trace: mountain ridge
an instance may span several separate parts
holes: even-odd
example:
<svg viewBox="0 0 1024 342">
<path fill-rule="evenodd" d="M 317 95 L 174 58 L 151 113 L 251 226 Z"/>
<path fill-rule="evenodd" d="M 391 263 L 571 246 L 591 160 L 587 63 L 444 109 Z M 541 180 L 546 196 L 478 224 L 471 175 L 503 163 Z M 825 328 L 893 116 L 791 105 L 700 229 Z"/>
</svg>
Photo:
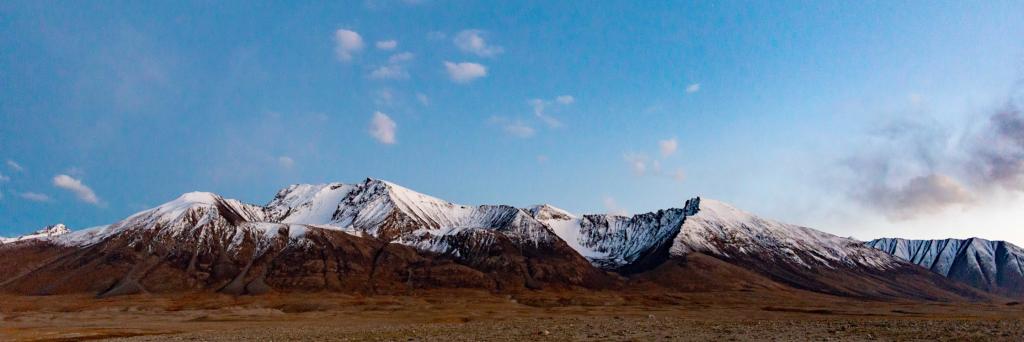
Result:
<svg viewBox="0 0 1024 342">
<path fill-rule="evenodd" d="M 966 239 L 949 239 L 919 240 L 895 238 L 883 238 L 866 242 L 867 246 L 881 250 L 907 261 L 911 262 L 936 273 L 986 291 L 1014 297 L 1024 297 L 1024 249 L 1005 241 L 994 241 L 975 237 Z"/>
<path fill-rule="evenodd" d="M 680 207 L 629 216 L 602 214 L 577 215 L 547 204 L 521 208 L 505 205 L 459 205 L 388 182 L 369 178 L 359 183 L 295 184 L 282 189 L 265 205 L 248 204 L 211 193 L 193 192 L 107 226 L 0 246 L 0 258 L 24 251 L 48 262 L 6 266 L 14 276 L 0 281 L 0 289 L 34 293 L 92 291 L 105 295 L 188 289 L 203 289 L 235 294 L 262 293 L 276 289 L 317 289 L 373 291 L 430 286 L 475 287 L 496 291 L 554 288 L 620 289 L 631 278 L 700 253 L 742 267 L 791 287 L 838 295 L 877 298 L 984 298 L 981 294 L 856 241 L 808 228 L 766 220 L 718 201 L 695 197 Z M 54 284 L 54 277 L 66 280 Z"/>
</svg>

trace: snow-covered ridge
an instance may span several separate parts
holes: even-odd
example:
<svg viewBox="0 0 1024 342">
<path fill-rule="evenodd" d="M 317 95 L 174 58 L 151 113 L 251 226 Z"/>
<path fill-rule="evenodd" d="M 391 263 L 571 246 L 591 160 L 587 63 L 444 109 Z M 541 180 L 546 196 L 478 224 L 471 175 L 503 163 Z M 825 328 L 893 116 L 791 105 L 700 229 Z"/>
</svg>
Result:
<svg viewBox="0 0 1024 342">
<path fill-rule="evenodd" d="M 367 178 L 364 182 L 353 185 L 338 183 L 293 185 L 279 191 L 266 206 L 248 204 L 207 192 L 190 192 L 154 208 L 143 211 L 110 225 L 92 228 L 71 234 L 67 238 L 50 240 L 60 245 L 85 246 L 96 244 L 114 236 L 142 236 L 201 244 L 201 240 L 223 235 L 224 230 L 234 230 L 240 233 L 228 236 L 252 235 L 251 231 L 275 231 L 287 227 L 294 240 L 300 240 L 301 234 L 309 228 L 338 230 L 355 235 L 380 238 L 439 253 L 453 252 L 450 236 L 489 235 L 472 233 L 476 230 L 499 232 L 504 236 L 515 241 L 539 246 L 557 239 L 546 227 L 524 210 L 510 206 L 496 205 L 469 206 L 452 203 L 416 192 L 389 182 Z"/>
<path fill-rule="evenodd" d="M 700 201 L 699 209 L 696 214 L 687 218 L 673 244 L 670 253 L 674 255 L 683 255 L 693 252 L 701 252 L 727 258 L 753 256 L 759 259 L 770 259 L 777 262 L 790 262 L 809 268 L 818 265 L 834 268 L 840 266 L 864 266 L 881 269 L 893 266 L 893 259 L 883 253 L 862 246 L 861 242 L 852 239 L 840 237 L 813 229 L 764 219 L 719 201 L 705 199 Z"/>
<path fill-rule="evenodd" d="M 323 223 L 330 222 L 343 200 L 356 186 L 340 183 L 327 183 L 325 184 L 295 184 L 279 191 L 271 202 L 266 205 L 267 220 L 291 223 L 310 223 L 314 222 Z"/>
<path fill-rule="evenodd" d="M 531 207 L 534 217 L 542 222 L 571 247 L 594 264 L 603 268 L 615 269 L 636 261 L 646 253 L 672 238 L 678 231 L 686 216 L 683 209 L 670 209 L 628 217 L 624 216 L 600 214 L 578 216 L 550 206 Z"/>
<path fill-rule="evenodd" d="M 378 238 L 437 253 L 465 253 L 466 239 L 481 239 L 472 245 L 488 244 L 506 238 L 524 246 L 543 247 L 562 241 L 592 263 L 605 269 L 618 269 L 632 264 L 654 252 L 679 256 L 696 251 L 726 258 L 749 255 L 806 266 L 866 265 L 882 269 L 896 259 L 857 242 L 808 228 L 762 219 L 718 201 L 696 198 L 687 201 L 682 207 L 629 216 L 600 214 L 578 215 L 550 205 L 540 205 L 524 208 L 501 205 L 472 206 L 457 204 L 416 192 L 393 183 L 374 179 L 367 179 L 357 184 L 332 183 L 292 185 L 277 192 L 274 198 L 265 206 L 252 205 L 204 192 L 192 192 L 152 209 L 140 212 L 113 224 L 73 233 L 64 238 L 51 240 L 64 245 L 87 246 L 124 233 L 198 243 L 229 230 L 251 235 L 253 231 L 275 232 L 286 228 L 295 241 L 309 228 L 340 230 L 355 235 Z"/>
<path fill-rule="evenodd" d="M 0 243 L 10 243 L 19 241 L 23 241 L 49 238 L 64 235 L 69 233 L 72 231 L 60 222 L 58 224 L 47 226 L 33 233 L 13 238 L 4 238 L 0 237 Z"/>
<path fill-rule="evenodd" d="M 867 242 L 867 246 L 883 251 L 899 258 L 921 266 L 941 275 L 987 290 L 1001 290 L 1019 295 L 1024 289 L 1024 249 L 1004 241 L 992 241 L 980 238 L 929 240 L 913 240 L 894 238 L 883 238 Z"/>
<path fill-rule="evenodd" d="M 532 206 L 526 209 L 533 217 L 539 220 L 570 220 L 576 218 L 576 216 L 566 210 L 546 204 Z"/>
</svg>

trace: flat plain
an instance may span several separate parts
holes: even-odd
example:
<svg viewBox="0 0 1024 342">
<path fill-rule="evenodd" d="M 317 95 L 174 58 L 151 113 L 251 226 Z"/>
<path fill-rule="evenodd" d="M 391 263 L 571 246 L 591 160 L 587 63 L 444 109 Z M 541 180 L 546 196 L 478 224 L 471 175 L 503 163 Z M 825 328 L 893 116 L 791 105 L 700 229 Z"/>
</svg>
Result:
<svg viewBox="0 0 1024 342">
<path fill-rule="evenodd" d="M 0 339 L 31 341 L 117 340 L 132 341 L 266 341 L 297 340 L 385 341 L 442 341 L 517 340 L 554 341 L 745 340 L 776 341 L 799 340 L 1024 340 L 1024 306 L 1012 301 L 994 302 L 922 302 L 858 300 L 799 291 L 743 290 L 671 293 L 621 292 L 560 292 L 530 291 L 506 295 L 465 290 L 433 290 L 400 295 L 353 295 L 333 293 L 274 293 L 257 296 L 234 296 L 205 293 L 132 295 L 100 299 L 88 295 L 0 296 Z"/>
</svg>

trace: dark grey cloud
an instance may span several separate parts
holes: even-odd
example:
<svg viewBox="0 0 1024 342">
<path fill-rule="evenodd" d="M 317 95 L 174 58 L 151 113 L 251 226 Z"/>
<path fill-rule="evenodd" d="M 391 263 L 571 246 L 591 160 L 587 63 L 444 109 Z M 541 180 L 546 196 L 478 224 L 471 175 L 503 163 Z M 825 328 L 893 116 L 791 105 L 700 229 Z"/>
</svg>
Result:
<svg viewBox="0 0 1024 342">
<path fill-rule="evenodd" d="M 889 218 L 899 220 L 912 218 L 924 213 L 934 213 L 952 204 L 967 204 L 973 201 L 974 197 L 963 185 L 951 177 L 940 174 L 930 174 L 912 178 L 900 186 L 895 186 L 880 184 L 873 184 L 863 192 L 859 199 L 879 209 Z"/>
<path fill-rule="evenodd" d="M 965 166 L 968 170 L 970 175 L 982 186 L 1009 189 L 1019 191 L 1024 189 L 1024 118 L 1018 106 L 1010 105 L 990 117 L 988 125 L 983 132 L 974 138 L 975 150 L 969 163 Z"/>
<path fill-rule="evenodd" d="M 1012 99 L 989 114 L 980 115 L 981 124 L 974 127 L 955 127 L 928 120 L 926 115 L 918 115 L 911 119 L 888 123 L 870 132 L 868 143 L 854 155 L 844 160 L 843 165 L 849 172 L 851 182 L 847 193 L 850 198 L 895 220 L 911 219 L 923 214 L 934 213 L 951 206 L 970 205 L 987 194 L 1001 191 L 1024 192 L 1024 119 L 1019 102 Z"/>
</svg>

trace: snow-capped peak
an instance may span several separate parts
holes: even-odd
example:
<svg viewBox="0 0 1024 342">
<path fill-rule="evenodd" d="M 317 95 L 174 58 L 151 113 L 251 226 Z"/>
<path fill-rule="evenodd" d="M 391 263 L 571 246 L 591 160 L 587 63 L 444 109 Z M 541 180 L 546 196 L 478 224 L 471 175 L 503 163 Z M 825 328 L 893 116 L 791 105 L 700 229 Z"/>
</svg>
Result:
<svg viewBox="0 0 1024 342">
<path fill-rule="evenodd" d="M 53 225 L 47 226 L 40 230 L 36 231 L 33 235 L 37 235 L 54 236 L 66 234 L 72 231 L 62 223 L 58 223 Z"/>
<path fill-rule="evenodd" d="M 566 210 L 546 204 L 530 206 L 527 210 L 533 217 L 539 220 L 568 220 L 575 219 L 577 216 Z"/>
<path fill-rule="evenodd" d="M 50 225 L 38 230 L 33 233 L 13 238 L 0 238 L 0 243 L 5 243 L 53 237 L 64 235 L 69 233 L 72 231 L 60 222 L 59 224 Z"/>
<path fill-rule="evenodd" d="M 266 207 L 268 221 L 279 221 L 285 223 L 327 224 L 338 210 L 339 206 L 346 196 L 353 190 L 356 186 L 340 183 L 326 183 L 324 184 L 295 184 L 279 191 L 275 197 Z"/>
<path fill-rule="evenodd" d="M 223 200 L 220 196 L 209 192 L 189 192 L 181 195 L 175 199 L 155 207 L 135 214 L 128 218 L 128 220 L 144 217 L 154 220 L 165 221 L 171 221 L 176 219 L 188 211 L 193 208 L 213 208 L 219 201 Z"/>
</svg>

